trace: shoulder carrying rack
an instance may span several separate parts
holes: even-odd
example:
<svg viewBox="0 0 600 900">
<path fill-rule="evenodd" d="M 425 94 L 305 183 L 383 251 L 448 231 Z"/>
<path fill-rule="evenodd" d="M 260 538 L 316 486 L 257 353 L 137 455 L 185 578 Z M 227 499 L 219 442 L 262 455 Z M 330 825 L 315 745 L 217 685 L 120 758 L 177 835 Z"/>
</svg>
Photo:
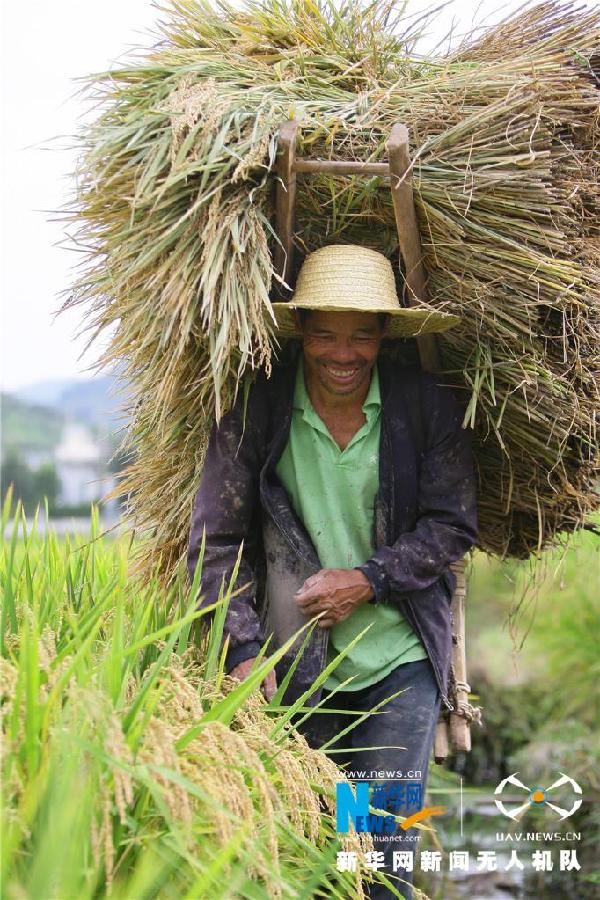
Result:
<svg viewBox="0 0 600 900">
<path fill-rule="evenodd" d="M 388 161 L 372 162 L 308 159 L 295 156 L 299 123 L 289 119 L 280 127 L 278 140 L 276 202 L 276 226 L 281 245 L 275 245 L 274 269 L 285 282 L 292 271 L 294 248 L 293 240 L 297 173 L 329 173 L 339 175 L 377 175 L 390 177 L 393 204 L 409 305 L 418 300 L 426 300 L 426 282 L 422 259 L 421 245 L 413 197 L 408 128 L 400 123 L 393 124 L 387 143 Z M 457 582 L 451 605 L 453 624 L 453 640 L 449 695 L 454 707 L 453 712 L 442 711 L 438 722 L 434 750 L 435 762 L 443 762 L 451 751 L 469 751 L 471 747 L 470 724 L 473 720 L 480 722 L 480 710 L 469 703 L 470 688 L 466 674 L 465 629 L 466 565 L 464 559 L 451 564 Z M 440 367 L 440 358 L 435 335 L 424 335 L 416 338 L 422 369 L 435 373 Z"/>
</svg>

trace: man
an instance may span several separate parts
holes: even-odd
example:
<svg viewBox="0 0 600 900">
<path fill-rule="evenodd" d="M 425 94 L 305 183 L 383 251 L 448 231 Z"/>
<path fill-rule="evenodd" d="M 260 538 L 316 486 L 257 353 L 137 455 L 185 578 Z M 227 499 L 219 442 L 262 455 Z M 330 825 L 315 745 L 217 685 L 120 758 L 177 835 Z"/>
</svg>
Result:
<svg viewBox="0 0 600 900">
<path fill-rule="evenodd" d="M 462 557 L 476 540 L 475 483 L 469 438 L 461 427 L 462 415 L 450 389 L 434 376 L 397 366 L 380 351 L 383 339 L 446 330 L 458 319 L 432 310 L 400 308 L 391 264 L 381 253 L 353 245 L 333 245 L 311 253 L 303 264 L 291 303 L 273 305 L 281 337 L 299 337 L 301 346 L 291 341 L 269 380 L 262 374 L 212 433 L 192 517 L 188 563 L 193 578 L 204 529 L 206 534 L 202 579 L 203 603 L 215 602 L 223 578 L 228 579 L 243 540 L 244 550 L 236 587 L 241 590 L 231 599 L 226 625 L 229 642 L 227 668 L 234 677 L 246 678 L 264 640 L 270 635 L 276 648 L 306 623 L 320 617 L 284 695 L 290 703 L 310 687 L 329 662 L 342 651 L 347 654 L 306 702 L 346 711 L 312 716 L 304 730 L 313 747 L 334 741 L 339 731 L 356 722 L 355 712 L 383 705 L 340 739 L 349 775 L 368 780 L 370 771 L 391 770 L 399 773 L 379 790 L 396 787 L 408 777 L 423 788 L 440 705 L 450 706 L 446 693 L 451 645 L 450 601 L 455 583 L 448 564 Z M 415 850 L 414 828 L 390 841 L 374 836 L 376 848 L 385 851 L 385 875 L 393 876 L 393 850 Z M 300 639 L 262 685 L 268 699 L 298 653 Z M 389 896 L 389 891 L 373 885 L 371 898 Z M 395 874 L 411 882 L 411 873 L 401 870 Z M 347 646 L 368 626 L 367 633 L 351 647 Z"/>
</svg>

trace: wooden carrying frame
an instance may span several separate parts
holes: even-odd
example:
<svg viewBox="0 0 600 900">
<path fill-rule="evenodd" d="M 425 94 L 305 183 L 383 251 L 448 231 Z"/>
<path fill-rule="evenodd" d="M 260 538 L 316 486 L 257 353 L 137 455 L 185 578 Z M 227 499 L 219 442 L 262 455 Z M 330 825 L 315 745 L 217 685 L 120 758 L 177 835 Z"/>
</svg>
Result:
<svg viewBox="0 0 600 900">
<path fill-rule="evenodd" d="M 376 175 L 390 177 L 394 210 L 409 306 L 417 300 L 426 300 L 426 282 L 413 194 L 408 131 L 404 124 L 394 123 L 387 143 L 388 161 L 372 162 L 308 159 L 295 156 L 299 122 L 289 119 L 280 127 L 278 139 L 276 201 L 276 227 L 281 246 L 275 245 L 274 270 L 286 284 L 293 271 L 294 246 L 293 242 L 297 173 L 329 173 L 339 175 Z M 453 624 L 452 664 L 450 690 L 454 710 L 448 715 L 446 710 L 441 712 L 436 734 L 434 752 L 436 762 L 442 762 L 451 750 L 467 752 L 471 748 L 470 723 L 473 713 L 468 701 L 469 687 L 466 676 L 464 609 L 466 591 L 465 560 L 451 564 L 458 581 L 451 605 Z M 434 372 L 440 370 L 440 358 L 435 334 L 416 337 L 421 365 L 424 370 Z M 282 299 L 287 299 L 282 287 L 278 292 Z"/>
</svg>

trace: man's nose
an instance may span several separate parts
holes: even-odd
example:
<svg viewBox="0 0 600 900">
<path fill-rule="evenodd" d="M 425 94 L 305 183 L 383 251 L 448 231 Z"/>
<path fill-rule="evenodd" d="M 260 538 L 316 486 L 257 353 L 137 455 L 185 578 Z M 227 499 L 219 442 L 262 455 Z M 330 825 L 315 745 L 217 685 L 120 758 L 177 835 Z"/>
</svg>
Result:
<svg viewBox="0 0 600 900">
<path fill-rule="evenodd" d="M 356 360 L 356 353 L 350 341 L 338 341 L 333 350 L 333 359 L 337 362 L 348 362 Z"/>
</svg>

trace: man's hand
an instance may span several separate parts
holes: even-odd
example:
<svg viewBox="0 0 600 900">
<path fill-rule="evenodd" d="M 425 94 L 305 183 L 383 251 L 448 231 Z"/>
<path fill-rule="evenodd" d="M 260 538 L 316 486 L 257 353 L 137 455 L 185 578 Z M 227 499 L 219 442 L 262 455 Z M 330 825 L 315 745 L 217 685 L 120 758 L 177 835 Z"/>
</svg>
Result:
<svg viewBox="0 0 600 900">
<path fill-rule="evenodd" d="M 314 575 L 308 578 L 293 597 L 303 613 L 310 617 L 324 613 L 318 624 L 322 627 L 328 627 L 347 618 L 354 610 L 374 596 L 373 590 L 364 573 L 357 569 L 323 569 Z"/>
<path fill-rule="evenodd" d="M 271 670 L 266 676 L 261 686 L 261 690 L 268 703 L 271 700 L 277 689 L 277 685 L 275 671 Z M 242 681 L 246 679 L 250 673 L 253 664 L 256 658 L 250 658 L 235 666 L 228 675 L 238 680 Z"/>
</svg>

